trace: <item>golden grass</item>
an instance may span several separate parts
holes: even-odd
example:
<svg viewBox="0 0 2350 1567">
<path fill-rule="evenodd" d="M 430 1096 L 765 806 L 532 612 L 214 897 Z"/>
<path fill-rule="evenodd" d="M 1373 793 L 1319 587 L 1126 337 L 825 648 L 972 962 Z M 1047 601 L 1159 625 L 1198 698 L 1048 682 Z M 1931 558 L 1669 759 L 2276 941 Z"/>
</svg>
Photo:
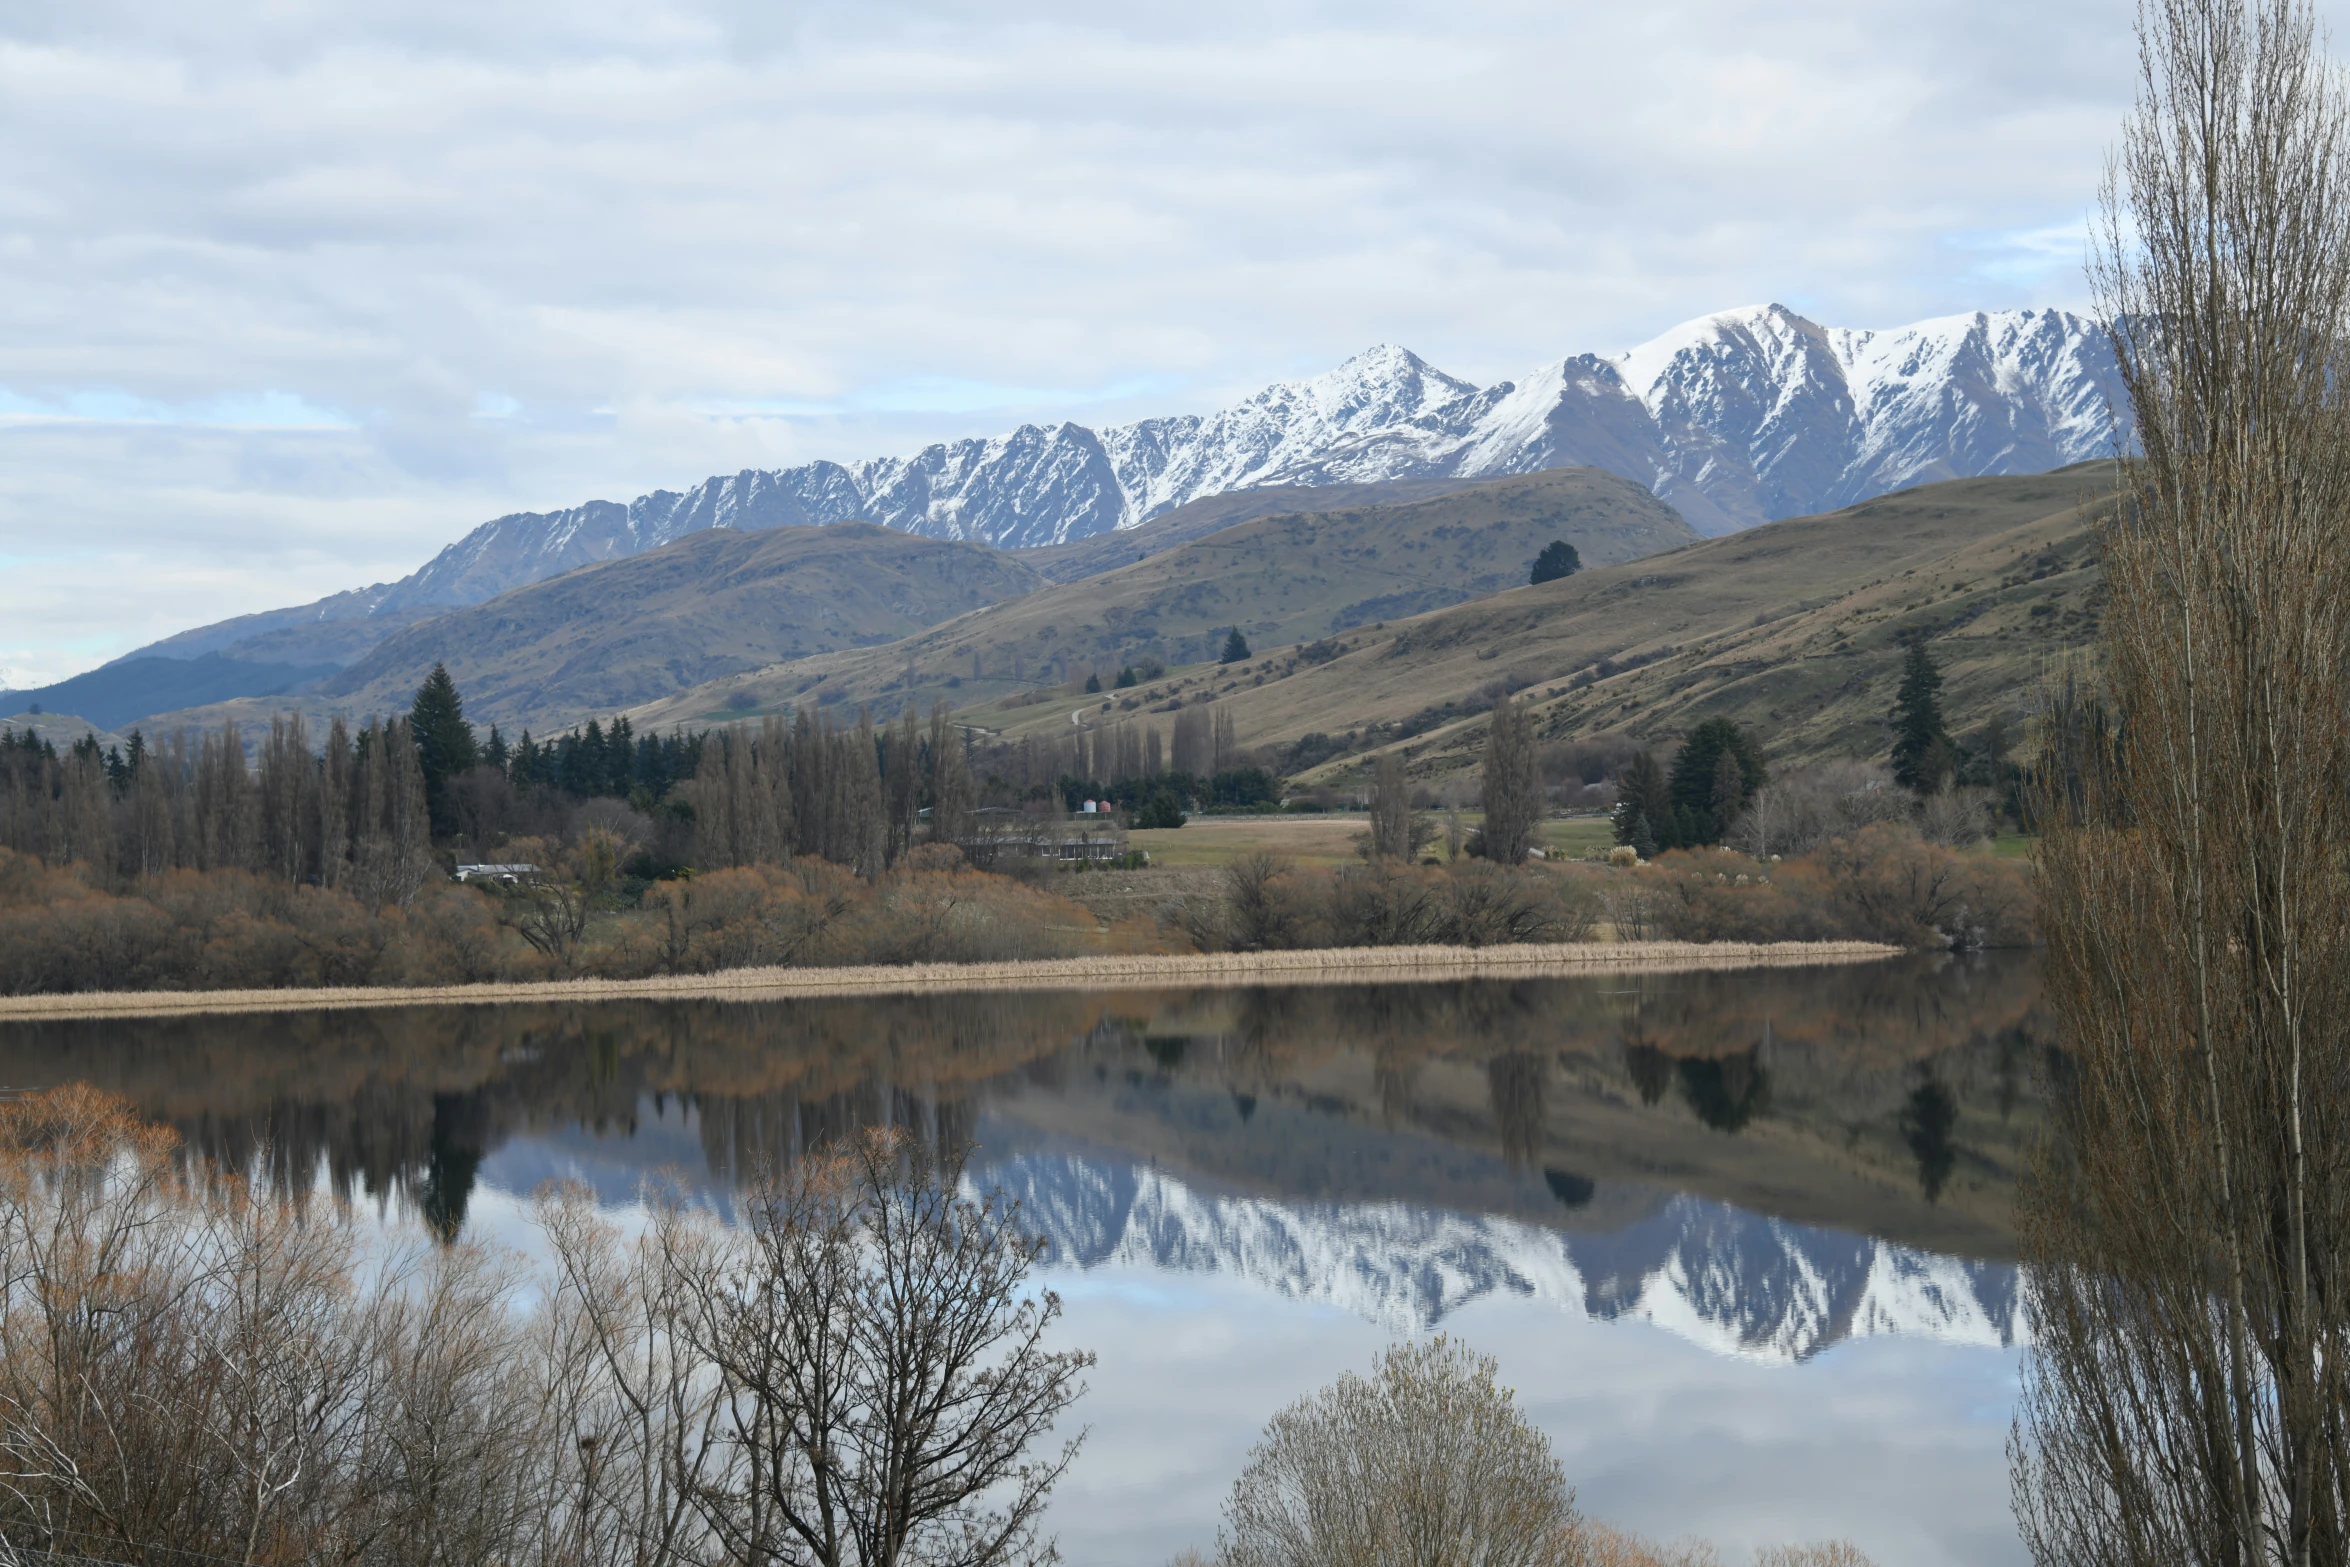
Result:
<svg viewBox="0 0 2350 1567">
<path fill-rule="evenodd" d="M 1017 962 L 738 969 L 709 975 L 440 986 L 88 993 L 0 997 L 0 1021 L 423 1006 L 655 999 L 745 1001 L 898 994 L 1163 988 L 1170 985 L 1385 984 L 1497 978 L 1510 979 L 1797 966 L 1873 961 L 1899 954 L 1897 948 L 1866 942 L 1707 943 L 1647 942 L 1501 946 L 1352 948 L 1247 953 L 1102 956 Z"/>
<path fill-rule="evenodd" d="M 1222 865 L 1248 852 L 1273 852 L 1301 864 L 1334 865 L 1358 860 L 1354 840 L 1367 831 L 1367 817 L 1359 813 L 1290 813 L 1255 816 L 1192 816 L 1182 828 L 1129 831 L 1130 846 L 1147 851 L 1153 864 L 1172 867 Z"/>
</svg>

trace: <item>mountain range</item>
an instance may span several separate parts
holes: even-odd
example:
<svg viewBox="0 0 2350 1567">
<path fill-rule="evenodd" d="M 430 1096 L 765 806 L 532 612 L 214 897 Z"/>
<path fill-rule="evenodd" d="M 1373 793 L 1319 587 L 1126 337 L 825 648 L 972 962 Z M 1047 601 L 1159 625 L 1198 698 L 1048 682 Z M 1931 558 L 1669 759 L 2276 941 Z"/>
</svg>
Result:
<svg viewBox="0 0 2350 1567">
<path fill-rule="evenodd" d="M 1593 465 L 1645 486 L 1707 536 L 1850 504 L 1906 485 L 1963 476 L 2038 472 L 2109 452 L 2122 397 L 2107 341 L 2095 323 L 2059 310 L 1976 312 L 1879 332 L 1821 326 L 1779 304 L 1703 316 L 1622 355 L 1574 354 L 1485 388 L 1446 374 L 1402 347 L 1378 346 L 1315 378 L 1274 384 L 1218 413 L 1157 418 L 1098 430 L 1070 422 L 933 445 L 903 456 L 716 475 L 689 489 L 505 516 L 479 526 L 405 579 L 194 629 L 126 655 L 188 659 L 210 652 L 286 666 L 351 662 L 402 625 L 597 561 L 644 553 L 706 528 L 756 529 L 862 520 L 929 537 L 1021 549 L 1061 546 L 1131 530 L 1201 499 L 1267 487 L 1481 478 Z"/>
<path fill-rule="evenodd" d="M 2025 1336 L 2017 1267 L 2010 1262 L 1952 1256 L 1853 1231 L 1800 1223 L 1684 1192 L 1615 1190 L 1634 1210 L 1617 1219 L 1560 1224 L 1525 1215 L 1400 1200 L 1322 1197 L 1221 1186 L 1103 1148 L 1073 1149 L 999 1125 L 972 1179 L 1018 1202 L 1023 1223 L 1048 1242 L 1050 1265 L 1085 1270 L 1145 1270 L 1240 1279 L 1284 1299 L 1335 1306 L 1407 1337 L 1437 1329 L 1458 1311 L 1499 1296 L 1531 1299 L 1591 1321 L 1646 1321 L 1716 1353 L 1765 1362 L 1797 1364 L 1849 1340 L 1894 1334 L 1986 1347 L 2010 1347 Z M 696 1168 L 690 1109 L 641 1115 L 625 1150 L 596 1137 L 550 1129 L 495 1150 L 482 1165 L 483 1180 L 517 1198 L 551 1179 L 581 1180 L 612 1206 L 635 1202 L 648 1167 Z M 715 1183 L 697 1197 L 729 1213 L 729 1194 Z"/>
<path fill-rule="evenodd" d="M 1464 1307 L 1499 1294 L 1530 1298 L 1597 1320 L 1646 1320 L 1722 1354 L 1783 1363 L 1800 1362 L 1848 1339 L 1901 1333 L 1996 1348 L 2019 1342 L 2024 1319 L 2015 1265 L 1940 1256 L 1870 1237 L 1786 1222 L 1706 1199 L 1676 1193 L 1629 1226 L 1593 1232 L 1405 1204 L 1298 1201 L 1203 1188 L 1150 1165 L 1068 1154 L 1029 1153 L 987 1163 L 983 1178 L 1019 1200 L 1021 1216 L 1050 1241 L 1053 1263 L 1083 1269 L 1128 1267 L 1239 1277 L 1287 1298 L 1333 1304 L 1404 1335 L 1427 1332 Z"/>
</svg>

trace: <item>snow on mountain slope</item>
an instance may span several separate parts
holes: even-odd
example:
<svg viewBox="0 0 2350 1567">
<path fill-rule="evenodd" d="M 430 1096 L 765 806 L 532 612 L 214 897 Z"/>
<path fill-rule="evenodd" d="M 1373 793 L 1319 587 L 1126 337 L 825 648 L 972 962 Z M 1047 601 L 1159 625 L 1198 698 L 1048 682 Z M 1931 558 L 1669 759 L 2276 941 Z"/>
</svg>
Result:
<svg viewBox="0 0 2350 1567">
<path fill-rule="evenodd" d="M 1275 384 L 1218 413 L 1150 419 L 1097 431 L 1077 424 L 1029 425 L 999 436 L 938 443 L 903 456 L 715 476 L 685 492 L 655 491 L 625 505 L 603 500 L 552 513 L 518 513 L 484 524 L 382 594 L 342 595 L 309 608 L 337 620 L 474 602 L 583 564 L 641 552 L 705 527 L 759 528 L 861 519 L 931 536 L 1016 548 L 1060 543 L 1138 524 L 1194 499 L 1257 486 L 1508 475 L 1561 466 L 1593 464 L 1646 485 L 1708 535 L 1847 505 L 1899 487 L 1953 477 L 2041 471 L 2107 453 L 2121 394 L 2107 342 L 2093 322 L 2052 309 L 1975 313 L 1880 332 L 1823 327 L 1780 305 L 1726 311 L 1687 322 L 1620 356 L 1574 355 L 1484 389 L 1446 374 L 1399 346 L 1379 345 L 1314 378 Z"/>
<path fill-rule="evenodd" d="M 1902 1333 L 1983 1346 L 2013 1345 L 2023 1326 L 2013 1267 L 1941 1257 L 1855 1235 L 1790 1224 L 1687 1195 L 1672 1197 L 1652 1217 L 1607 1233 L 1564 1232 L 1514 1220 L 1392 1203 L 1315 1203 L 1216 1193 L 1196 1188 L 1154 1167 L 1059 1154 L 1031 1154 L 992 1161 L 983 1178 L 1021 1200 L 1023 1217 L 1051 1240 L 1053 1262 L 1083 1268 L 1126 1266 L 1243 1277 L 1282 1296 L 1334 1304 L 1401 1333 L 1424 1331 L 1465 1306 L 1499 1293 L 1533 1298 L 1592 1319 L 1643 1319 L 1720 1353 L 1781 1362 L 1799 1362 L 1850 1338 Z"/>
</svg>

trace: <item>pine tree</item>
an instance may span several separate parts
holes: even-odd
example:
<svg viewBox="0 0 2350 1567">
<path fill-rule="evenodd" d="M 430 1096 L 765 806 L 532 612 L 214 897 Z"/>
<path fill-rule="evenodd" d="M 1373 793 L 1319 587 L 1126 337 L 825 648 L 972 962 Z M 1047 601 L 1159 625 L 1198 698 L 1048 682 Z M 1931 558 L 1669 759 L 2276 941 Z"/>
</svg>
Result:
<svg viewBox="0 0 2350 1567">
<path fill-rule="evenodd" d="M 1554 540 L 1542 550 L 1533 563 L 1529 579 L 1532 584 L 1539 584 L 1570 576 L 1581 569 L 1579 554 L 1573 546 L 1563 541 Z"/>
<path fill-rule="evenodd" d="M 1747 799 L 1767 781 L 1768 772 L 1750 735 L 1731 719 L 1714 718 L 1697 725 L 1684 742 L 1671 771 L 1669 787 L 1672 846 L 1685 847 L 1718 841 Z M 1734 789 L 1718 783 L 1725 754 L 1735 759 L 1738 781 Z"/>
<path fill-rule="evenodd" d="M 1947 779 L 1954 750 L 1946 732 L 1938 695 L 1943 677 L 1928 653 L 1922 636 L 1909 640 L 1892 719 L 1896 739 L 1891 753 L 1894 782 L 1923 796 L 1937 792 Z"/>
<path fill-rule="evenodd" d="M 1659 824 L 1669 821 L 1670 800 L 1666 775 L 1652 752 L 1643 750 L 1636 754 L 1618 781 L 1618 801 L 1613 818 L 1616 842 L 1640 848 L 1639 833 L 1648 833 L 1648 846 L 1640 851 L 1645 858 L 1653 855 L 1656 847 L 1654 834 Z"/>
<path fill-rule="evenodd" d="M 446 836 L 456 829 L 447 783 L 476 766 L 478 757 L 474 735 L 463 715 L 461 698 L 445 666 L 437 661 L 414 697 L 408 724 L 424 779 L 431 829 L 435 835 Z"/>
<path fill-rule="evenodd" d="M 1251 650 L 1240 628 L 1236 625 L 1231 628 L 1219 659 L 1219 664 L 1228 665 L 1246 660 L 1252 656 Z"/>
</svg>

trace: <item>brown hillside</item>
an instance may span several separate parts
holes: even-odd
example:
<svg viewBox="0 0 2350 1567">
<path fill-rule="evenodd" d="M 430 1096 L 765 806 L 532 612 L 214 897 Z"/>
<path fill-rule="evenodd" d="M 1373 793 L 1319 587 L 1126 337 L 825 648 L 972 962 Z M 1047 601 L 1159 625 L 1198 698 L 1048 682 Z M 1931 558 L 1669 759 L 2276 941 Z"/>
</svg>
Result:
<svg viewBox="0 0 2350 1567">
<path fill-rule="evenodd" d="M 1029 593 L 1043 581 L 1013 554 L 856 523 L 818 527 L 699 531 L 651 552 L 577 569 L 394 633 L 362 660 L 297 698 L 253 699 L 166 717 L 161 724 L 265 721 L 269 711 L 296 705 L 315 716 L 404 710 L 435 660 L 447 663 L 474 722 L 544 730 L 647 702 L 713 678 L 797 655 L 888 642 L 983 605 Z"/>
<path fill-rule="evenodd" d="M 1468 478 L 1427 478 L 1344 484 L 1267 486 L 1202 497 L 1133 528 L 1094 535 L 1063 544 L 1020 550 L 1019 558 L 1054 582 L 1071 582 L 1106 572 L 1255 518 L 1279 514 L 1303 514 L 1411 504 L 1473 488 L 1490 481 Z"/>
<path fill-rule="evenodd" d="M 1835 513 L 1774 523 L 1665 554 L 1350 632 L 1311 654 L 1259 644 L 1257 657 L 1237 669 L 1186 669 L 1085 711 L 1088 719 L 1147 718 L 1169 702 L 1217 698 L 1231 707 L 1242 744 L 1285 747 L 1316 732 L 1344 743 L 1340 754 L 1302 773 L 1307 780 L 1350 774 L 1386 745 L 1404 744 L 1415 776 L 1440 777 L 1475 765 L 1483 734 L 1482 707 L 1499 683 L 1531 690 L 1546 739 L 1616 730 L 1663 744 L 1715 713 L 1753 725 L 1772 757 L 1882 756 L 1904 634 L 1926 631 L 1945 673 L 1944 708 L 1962 738 L 1996 711 L 2021 719 L 2045 659 L 2090 640 L 2101 586 L 2088 519 L 2112 484 L 2110 464 L 2088 464 L 2042 476 L 1957 481 L 1904 491 Z M 981 708 L 971 716 L 991 730 L 1061 732 L 1075 700 L 1065 688 L 1015 708 Z"/>
<path fill-rule="evenodd" d="M 1593 564 L 1638 559 L 1694 540 L 1687 523 L 1637 485 L 1601 470 L 1576 467 L 1492 481 L 1415 503 L 1276 515 L 1246 521 L 1114 570 L 960 618 L 890 646 L 803 659 L 720 681 L 649 706 L 634 715 L 639 725 L 667 726 L 788 708 L 806 700 L 927 704 L 938 695 L 962 703 L 1010 695 L 1154 656 L 1172 665 L 1209 658 L 1236 623 L 1260 647 L 1300 642 L 1522 585 L 1534 556 L 1552 539 L 1565 539 Z"/>
</svg>

